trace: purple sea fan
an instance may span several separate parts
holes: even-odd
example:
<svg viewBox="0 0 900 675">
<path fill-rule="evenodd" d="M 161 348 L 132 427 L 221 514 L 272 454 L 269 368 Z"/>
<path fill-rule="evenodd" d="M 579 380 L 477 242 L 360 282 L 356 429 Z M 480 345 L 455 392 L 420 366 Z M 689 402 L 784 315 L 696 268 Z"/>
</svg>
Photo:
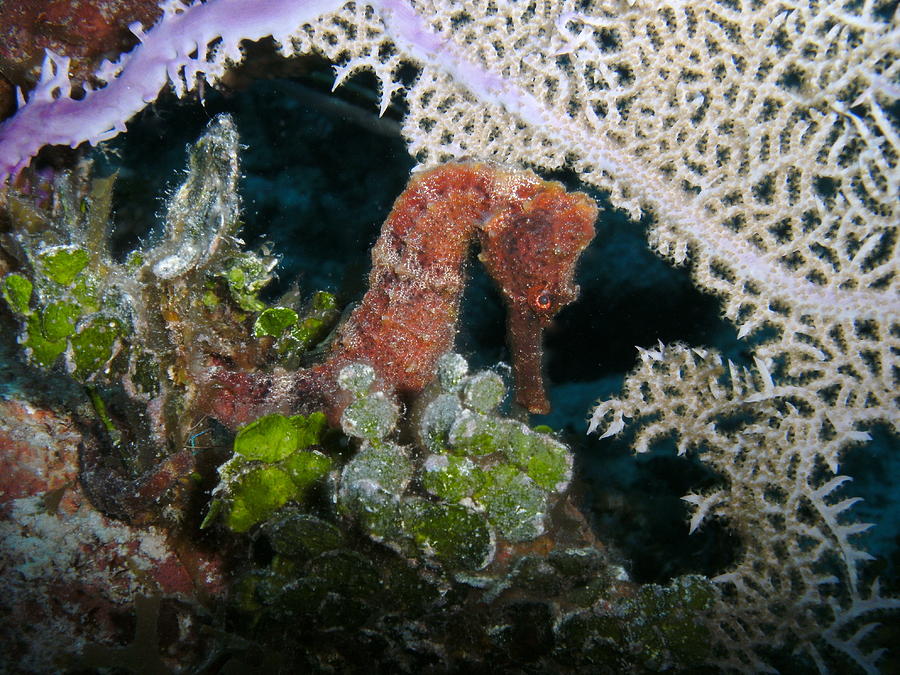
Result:
<svg viewBox="0 0 900 675">
<path fill-rule="evenodd" d="M 47 51 L 39 83 L 27 99 L 18 91 L 19 111 L 0 126 L 0 178 L 17 175 L 44 145 L 68 145 L 74 148 L 83 142 L 95 145 L 125 131 L 125 122 L 157 98 L 169 81 L 179 96 L 196 85 L 201 74 L 207 82 L 217 81 L 229 63 L 242 60 L 239 44 L 243 40 L 256 40 L 272 35 L 280 44 L 290 44 L 288 32 L 341 5 L 334 0 L 248 2 L 244 0 L 219 0 L 187 6 L 178 0 L 169 0 L 163 4 L 163 16 L 153 29 L 145 33 L 137 21 L 129 27 L 142 43 L 114 62 L 104 61 L 95 76 L 108 84 L 96 89 L 89 88 L 81 99 L 72 99 L 68 73 L 69 59 Z"/>
</svg>

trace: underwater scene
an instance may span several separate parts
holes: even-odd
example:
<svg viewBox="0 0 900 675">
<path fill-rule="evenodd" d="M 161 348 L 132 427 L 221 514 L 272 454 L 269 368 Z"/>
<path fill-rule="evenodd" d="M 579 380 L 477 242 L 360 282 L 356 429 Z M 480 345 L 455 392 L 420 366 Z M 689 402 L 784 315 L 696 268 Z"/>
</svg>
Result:
<svg viewBox="0 0 900 675">
<path fill-rule="evenodd" d="M 0 274 L 0 673 L 478 673 L 900 673 L 900 395 L 900 308 L 897 229 L 900 212 L 900 12 L 896 3 L 586 2 L 297 2 L 103 0 L 0 2 Z"/>
</svg>

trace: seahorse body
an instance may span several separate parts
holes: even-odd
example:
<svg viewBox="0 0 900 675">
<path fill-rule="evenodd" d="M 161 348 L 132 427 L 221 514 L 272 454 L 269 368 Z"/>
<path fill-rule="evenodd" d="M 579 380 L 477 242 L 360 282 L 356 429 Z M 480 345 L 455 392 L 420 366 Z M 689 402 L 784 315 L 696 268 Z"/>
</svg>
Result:
<svg viewBox="0 0 900 675">
<path fill-rule="evenodd" d="M 465 263 L 470 246 L 477 237 L 481 244 L 480 259 L 505 296 L 509 311 L 508 327 L 518 402 L 535 414 L 549 411 L 541 374 L 541 333 L 557 312 L 578 295 L 572 279 L 577 259 L 593 238 L 597 207 L 584 193 L 566 193 L 561 183 L 544 181 L 532 172 L 508 170 L 481 163 L 457 163 L 443 165 L 416 175 L 398 198 L 373 249 L 368 293 L 340 330 L 326 362 L 296 376 L 296 397 L 319 396 L 334 420 L 345 405 L 335 385 L 336 374 L 346 363 L 362 361 L 372 365 L 385 388 L 403 396 L 420 392 L 433 377 L 439 356 L 452 348 L 465 278 Z"/>
</svg>

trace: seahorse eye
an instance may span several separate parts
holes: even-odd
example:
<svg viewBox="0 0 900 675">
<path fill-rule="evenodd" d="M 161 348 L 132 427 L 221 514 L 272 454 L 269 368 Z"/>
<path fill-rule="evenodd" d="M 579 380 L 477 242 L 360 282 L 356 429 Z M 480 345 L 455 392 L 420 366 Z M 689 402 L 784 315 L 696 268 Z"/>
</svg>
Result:
<svg viewBox="0 0 900 675">
<path fill-rule="evenodd" d="M 538 309 L 542 310 L 546 310 L 550 308 L 552 303 L 552 294 L 548 291 L 544 290 L 537 296 L 536 301 L 536 305 Z"/>
</svg>

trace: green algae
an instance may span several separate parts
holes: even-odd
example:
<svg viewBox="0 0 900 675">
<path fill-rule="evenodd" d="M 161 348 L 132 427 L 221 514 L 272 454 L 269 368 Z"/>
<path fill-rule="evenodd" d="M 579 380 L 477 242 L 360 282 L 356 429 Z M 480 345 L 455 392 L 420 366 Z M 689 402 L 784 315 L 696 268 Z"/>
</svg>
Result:
<svg viewBox="0 0 900 675">
<path fill-rule="evenodd" d="M 234 452 L 247 460 L 258 460 L 264 462 L 275 462 L 283 459 L 299 448 L 299 430 L 287 417 L 277 414 L 262 417 L 241 428 L 234 439 Z"/>
<path fill-rule="evenodd" d="M 324 338 L 339 316 L 334 295 L 320 290 L 314 294 L 305 308 L 300 312 L 290 307 L 278 305 L 263 309 L 253 323 L 253 335 L 257 338 L 274 338 L 274 350 L 285 359 L 293 358 L 308 350 Z M 253 309 L 250 305 L 244 304 L 244 308 Z"/>
<path fill-rule="evenodd" d="M 259 418 L 241 428 L 235 436 L 234 452 L 246 460 L 256 460 L 270 463 L 282 460 L 298 450 L 307 448 L 320 442 L 328 424 L 323 413 L 317 412 L 308 416 L 300 415 L 289 417 L 278 414 L 267 415 Z"/>
<path fill-rule="evenodd" d="M 527 460 L 524 468 L 526 473 L 537 485 L 546 490 L 559 491 L 564 488 L 571 476 L 571 457 L 566 446 L 555 441 L 551 438 L 544 438 L 542 443 L 536 443 L 531 456 Z"/>
<path fill-rule="evenodd" d="M 71 335 L 75 332 L 75 324 L 81 313 L 79 307 L 72 302 L 59 301 L 48 304 L 41 313 L 41 330 L 44 337 L 51 342 L 62 340 Z"/>
<path fill-rule="evenodd" d="M 375 372 L 373 368 L 366 364 L 351 364 L 342 368 L 338 375 L 337 382 L 340 387 L 353 395 L 355 399 L 359 399 L 365 396 L 368 392 L 375 380 Z"/>
<path fill-rule="evenodd" d="M 87 251 L 73 247 L 58 247 L 43 251 L 38 257 L 38 264 L 47 278 L 63 286 L 70 286 L 90 262 L 90 255 Z"/>
<path fill-rule="evenodd" d="M 485 488 L 475 496 L 476 502 L 484 506 L 488 520 L 502 538 L 515 542 L 532 540 L 544 532 L 543 520 L 548 506 L 548 495 L 527 476 L 511 465 L 499 464 L 488 470 Z"/>
<path fill-rule="evenodd" d="M 471 497 L 484 487 L 487 479 L 483 470 L 474 463 L 470 458 L 444 454 L 430 455 L 424 463 L 422 482 L 424 488 L 430 493 L 449 502 L 457 502 Z"/>
<path fill-rule="evenodd" d="M 253 333 L 255 337 L 271 336 L 272 337 L 279 337 L 289 328 L 297 323 L 299 319 L 297 312 L 287 307 L 271 307 L 262 311 L 255 321 L 253 328 Z"/>
<path fill-rule="evenodd" d="M 2 294 L 4 298 L 14 312 L 24 315 L 31 314 L 30 301 L 33 289 L 33 285 L 30 280 L 18 274 L 13 273 L 5 276 L 3 280 Z"/>
<path fill-rule="evenodd" d="M 299 350 L 307 350 L 326 337 L 327 333 L 336 322 L 340 314 L 335 296 L 325 291 L 317 291 L 312 297 L 308 305 L 302 314 L 298 316 L 298 320 L 289 331 L 285 333 L 279 350 L 283 352 L 293 352 Z"/>
<path fill-rule="evenodd" d="M 75 365 L 74 376 L 86 378 L 103 367 L 112 357 L 116 340 L 125 333 L 121 323 L 114 319 L 97 318 L 81 328 L 77 334 L 71 337 L 72 352 Z"/>
<path fill-rule="evenodd" d="M 468 364 L 462 355 L 450 352 L 441 356 L 438 361 L 437 366 L 437 378 L 441 389 L 449 393 L 457 393 L 459 389 L 463 386 L 468 370 Z"/>
<path fill-rule="evenodd" d="M 493 537 L 482 516 L 471 509 L 458 504 L 437 503 L 419 499 L 411 498 L 404 501 L 402 510 L 404 529 L 411 534 L 419 548 L 442 563 L 452 568 L 479 569 L 488 564 L 493 556 L 494 546 Z"/>
<path fill-rule="evenodd" d="M 332 460 L 321 452 L 313 451 L 298 451 L 285 458 L 281 464 L 295 484 L 304 491 L 329 472 L 332 466 Z"/>
<path fill-rule="evenodd" d="M 478 412 L 488 413 L 499 406 L 506 394 L 506 388 L 500 375 L 491 371 L 482 371 L 468 378 L 464 386 L 463 401 L 466 406 Z"/>
<path fill-rule="evenodd" d="M 681 670 L 699 666 L 710 657 L 711 637 L 709 626 L 703 621 L 704 613 L 710 610 L 719 595 L 710 580 L 697 574 L 675 578 L 668 586 L 649 584 L 642 586 L 634 597 L 603 609 L 574 611 L 560 621 L 557 630 L 557 655 L 566 663 L 574 665 L 626 663 L 630 661 L 650 672 Z"/>
<path fill-rule="evenodd" d="M 502 446 L 503 440 L 501 432 L 503 426 L 499 419 L 465 408 L 454 421 L 448 433 L 448 444 L 452 451 L 470 455 L 489 455 L 498 451 Z"/>
<path fill-rule="evenodd" d="M 308 416 L 298 415 L 288 417 L 278 414 L 263 416 L 241 428 L 235 436 L 234 453 L 231 459 L 219 468 L 220 484 L 201 527 L 208 527 L 222 514 L 225 526 L 236 532 L 245 532 L 257 524 L 267 521 L 273 514 L 290 501 L 302 502 L 310 490 L 327 475 L 333 465 L 333 460 L 315 448 L 325 434 L 326 424 L 323 413 L 314 413 Z"/>
<path fill-rule="evenodd" d="M 98 294 L 98 281 L 87 267 L 91 257 L 82 249 L 69 246 L 56 246 L 42 249 L 34 255 L 36 275 L 34 282 L 17 273 L 8 274 L 3 280 L 3 295 L 12 310 L 23 318 L 22 342 L 34 364 L 50 369 L 67 349 L 71 347 L 70 371 L 77 379 L 88 380 L 104 368 L 113 355 L 113 344 L 116 338 L 125 333 L 122 321 L 98 314 L 102 307 Z M 111 303 L 106 309 L 111 316 L 117 312 Z"/>
<path fill-rule="evenodd" d="M 449 448 L 449 432 L 454 422 L 462 412 L 463 408 L 458 396 L 450 393 L 442 393 L 434 398 L 427 407 L 427 414 L 423 414 L 418 429 L 419 439 L 423 447 L 433 452 L 442 452 Z"/>
<path fill-rule="evenodd" d="M 302 449 L 322 443 L 328 426 L 326 416 L 321 412 L 317 411 L 306 415 L 294 415 L 289 418 L 291 422 L 298 431 L 298 448 Z"/>
<path fill-rule="evenodd" d="M 346 538 L 338 527 L 320 518 L 297 509 L 283 509 L 278 517 L 271 520 L 263 527 L 263 532 L 268 538 L 274 551 L 283 556 L 311 557 L 340 547 L 346 544 Z"/>
<path fill-rule="evenodd" d="M 359 522 L 372 538 L 407 554 L 411 549 L 452 569 L 480 569 L 492 560 L 495 539 L 519 544 L 543 534 L 552 496 L 564 490 L 571 476 L 571 459 L 565 446 L 549 435 L 531 430 L 525 425 L 493 412 L 505 397 L 506 389 L 498 373 L 484 370 L 470 375 L 464 358 L 448 354 L 438 361 L 438 390 L 417 417 L 417 436 L 424 455 L 397 442 L 398 406 L 381 391 L 371 391 L 376 378 L 371 367 L 355 363 L 342 369 L 337 381 L 352 397 L 341 418 L 342 431 L 362 444 L 343 469 L 337 494 L 339 509 Z M 423 499 L 422 491 L 431 498 Z"/>
<path fill-rule="evenodd" d="M 279 508 L 298 495 L 298 490 L 288 473 L 281 468 L 264 466 L 246 471 L 231 487 L 232 495 L 225 521 L 226 526 L 234 532 L 245 532 L 256 524 L 268 518 Z"/>
<path fill-rule="evenodd" d="M 341 423 L 342 430 L 349 436 L 358 438 L 373 442 L 377 442 L 385 438 L 395 427 L 399 419 L 399 407 L 382 392 L 374 392 L 370 395 L 361 397 L 349 404 L 342 414 Z"/>
<path fill-rule="evenodd" d="M 394 494 L 401 494 L 405 489 L 414 473 L 414 466 L 406 448 L 393 444 L 365 444 L 345 466 L 342 475 L 342 483 L 348 486 L 363 482 L 376 485 L 388 492 Z"/>
<path fill-rule="evenodd" d="M 266 305 L 258 296 L 265 286 L 269 284 L 273 277 L 272 271 L 277 263 L 277 259 L 260 255 L 252 252 L 240 252 L 234 254 L 226 263 L 224 270 L 218 275 L 225 280 L 232 300 L 243 310 L 249 312 L 261 312 L 266 309 Z"/>
<path fill-rule="evenodd" d="M 102 305 L 99 295 L 98 286 L 99 288 L 98 280 L 93 276 L 83 275 L 79 275 L 75 280 L 71 288 L 72 296 L 82 311 L 88 313 L 97 312 L 101 309 Z"/>
<path fill-rule="evenodd" d="M 46 368 L 51 367 L 65 350 L 67 346 L 67 341 L 63 339 L 53 341 L 46 338 L 43 332 L 42 323 L 39 317 L 32 314 L 26 318 L 25 338 L 22 342 L 27 349 L 29 355 L 33 362 Z"/>
<path fill-rule="evenodd" d="M 327 474 L 333 464 L 325 454 L 312 451 L 300 450 L 286 457 L 282 462 L 271 464 L 254 462 L 246 464 L 240 463 L 229 467 L 229 477 L 224 484 L 223 495 L 212 503 L 201 527 L 207 527 L 220 513 L 224 514 L 224 525 L 235 532 L 244 532 L 256 525 L 267 520 L 279 509 L 290 501 L 302 502 L 311 487 Z"/>
</svg>

